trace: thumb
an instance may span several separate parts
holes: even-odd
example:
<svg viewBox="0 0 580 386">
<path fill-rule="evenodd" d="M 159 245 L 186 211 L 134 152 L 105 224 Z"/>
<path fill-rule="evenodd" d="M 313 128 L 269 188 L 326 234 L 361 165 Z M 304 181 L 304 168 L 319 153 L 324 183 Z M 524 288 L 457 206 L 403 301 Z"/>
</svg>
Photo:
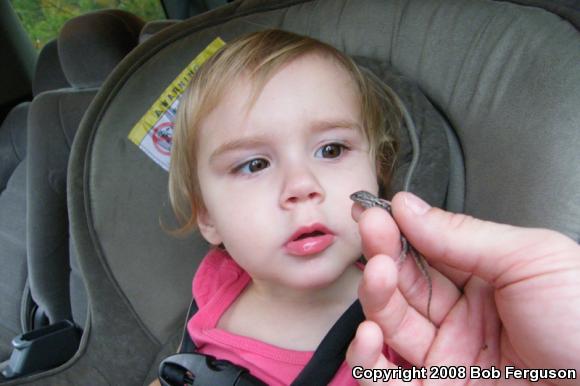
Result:
<svg viewBox="0 0 580 386">
<path fill-rule="evenodd" d="M 419 251 L 432 263 L 442 263 L 457 269 L 475 274 L 497 287 L 537 274 L 546 267 L 547 257 L 558 254 L 564 249 L 578 253 L 576 244 L 572 240 L 557 232 L 544 229 L 518 227 L 481 220 L 466 215 L 453 213 L 431 207 L 416 196 L 407 192 L 399 192 L 392 200 L 393 215 L 402 232 L 410 242 Z M 527 264 L 535 261 L 542 264 Z M 559 264 L 553 260 L 549 264 Z"/>
</svg>

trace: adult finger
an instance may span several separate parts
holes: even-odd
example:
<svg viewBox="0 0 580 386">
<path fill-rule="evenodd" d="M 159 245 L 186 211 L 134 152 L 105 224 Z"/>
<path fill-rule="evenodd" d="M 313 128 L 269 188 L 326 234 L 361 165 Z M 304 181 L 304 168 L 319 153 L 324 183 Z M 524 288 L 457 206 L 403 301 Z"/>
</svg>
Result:
<svg viewBox="0 0 580 386">
<path fill-rule="evenodd" d="M 458 288 L 463 288 L 472 276 L 472 273 L 468 272 L 465 272 L 442 263 L 433 263 L 431 266 L 436 270 L 442 274 L 452 282 Z"/>
<path fill-rule="evenodd" d="M 364 255 L 369 259 L 377 255 L 397 256 L 396 261 L 401 251 L 400 233 L 396 224 L 388 212 L 380 208 L 371 208 L 361 213 L 356 213 L 353 207 L 353 218 L 358 219 Z M 399 275 L 399 288 L 411 306 L 420 311 L 423 316 L 428 315 L 429 282 L 416 266 L 413 258 L 409 256 L 401 268 Z M 433 296 L 430 309 L 433 313 L 430 318 L 437 324 L 442 320 L 461 295 L 461 293 L 453 283 L 434 269 L 429 269 Z"/>
<path fill-rule="evenodd" d="M 548 253 L 554 242 L 561 248 L 572 248 L 573 241 L 558 233 L 543 229 L 522 228 L 480 220 L 466 215 L 447 212 L 430 206 L 413 194 L 406 192 L 400 192 L 392 199 L 393 213 L 402 231 L 410 241 L 430 262 L 445 264 L 459 270 L 476 274 L 496 287 L 500 287 L 541 272 L 546 267 L 526 264 Z M 526 269 L 521 268 L 525 265 Z"/>
<path fill-rule="evenodd" d="M 380 208 L 371 208 L 362 212 L 358 211 L 362 208 L 359 204 L 354 204 L 352 210 L 353 218 L 358 222 L 360 235 L 362 240 L 363 253 L 367 259 L 380 253 L 392 256 L 399 256 L 401 250 L 400 233 L 397 226 L 392 217 L 388 212 Z"/>
<path fill-rule="evenodd" d="M 395 287 L 397 272 L 395 265 L 387 256 L 379 255 L 372 258 L 367 265 L 359 291 L 360 300 L 368 320 L 374 322 L 380 329 L 385 342 L 414 366 L 424 366 L 428 364 L 463 363 L 471 363 L 477 358 L 482 359 L 497 354 L 500 325 L 494 305 L 491 286 L 480 279 L 474 278 L 466 288 L 466 296 L 458 300 L 448 312 L 450 316 L 449 322 L 437 329 L 412 307 L 408 304 Z M 365 346 L 374 358 L 378 354 Z M 443 297 L 447 295 L 439 291 L 438 295 Z"/>
<path fill-rule="evenodd" d="M 430 280 L 426 277 L 421 270 L 417 268 L 416 264 L 412 257 L 408 257 L 399 272 L 399 289 L 409 304 L 424 316 L 427 317 L 437 326 L 444 320 L 448 313 L 455 305 L 462 295 L 462 293 L 457 284 L 444 274 L 434 267 L 426 267 Z M 431 301 L 429 303 L 429 296 L 431 292 Z M 431 283 L 431 291 L 429 289 L 429 283 Z"/>
<path fill-rule="evenodd" d="M 388 381 L 390 385 L 418 385 L 418 380 L 412 380 L 410 384 L 402 379 L 392 379 L 394 371 L 399 368 L 384 356 L 384 347 L 382 331 L 378 325 L 370 321 L 365 321 L 358 326 L 356 334 L 347 351 L 346 355 L 346 359 L 352 370 L 353 377 L 358 380 L 359 384 L 365 386 L 379 384 Z"/>
<path fill-rule="evenodd" d="M 395 263 L 390 257 L 383 255 L 378 255 L 370 259 L 365 268 L 359 291 L 359 298 L 366 317 L 379 325 L 383 333 L 385 342 L 411 363 L 417 366 L 422 366 L 435 337 L 437 331 L 436 327 L 410 305 L 398 289 L 398 273 Z M 442 292 L 437 296 L 446 296 Z"/>
</svg>

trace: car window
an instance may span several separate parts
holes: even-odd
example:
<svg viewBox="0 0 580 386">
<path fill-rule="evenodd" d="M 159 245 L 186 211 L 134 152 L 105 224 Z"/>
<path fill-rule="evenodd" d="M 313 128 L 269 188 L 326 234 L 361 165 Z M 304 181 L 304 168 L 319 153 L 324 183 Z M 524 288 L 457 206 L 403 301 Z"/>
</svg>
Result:
<svg viewBox="0 0 580 386">
<path fill-rule="evenodd" d="M 33 43 L 36 49 L 39 50 L 49 41 L 57 37 L 58 32 L 63 24 L 68 20 L 79 15 L 92 11 L 109 8 L 122 9 L 137 15 L 146 21 L 164 19 L 166 18 L 165 13 L 161 4 L 160 0 L 55 0 L 49 1 L 27 0 L 12 0 L 12 5 L 15 11 L 21 20 Z"/>
</svg>

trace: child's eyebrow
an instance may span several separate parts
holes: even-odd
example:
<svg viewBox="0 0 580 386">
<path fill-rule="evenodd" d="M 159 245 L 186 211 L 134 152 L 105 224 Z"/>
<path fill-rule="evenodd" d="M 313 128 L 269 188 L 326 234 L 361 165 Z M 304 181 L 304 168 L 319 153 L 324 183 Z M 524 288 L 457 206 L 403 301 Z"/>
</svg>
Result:
<svg viewBox="0 0 580 386">
<path fill-rule="evenodd" d="M 240 149 L 257 147 L 266 144 L 270 136 L 266 135 L 260 135 L 256 136 L 240 138 L 235 139 L 222 144 L 215 150 L 211 154 L 209 159 L 210 163 L 214 161 L 225 153 L 235 150 Z M 333 129 L 345 129 L 360 130 L 360 125 L 357 121 L 345 120 L 330 121 L 324 120 L 322 121 L 317 121 L 311 125 L 311 132 L 321 132 Z"/>
</svg>

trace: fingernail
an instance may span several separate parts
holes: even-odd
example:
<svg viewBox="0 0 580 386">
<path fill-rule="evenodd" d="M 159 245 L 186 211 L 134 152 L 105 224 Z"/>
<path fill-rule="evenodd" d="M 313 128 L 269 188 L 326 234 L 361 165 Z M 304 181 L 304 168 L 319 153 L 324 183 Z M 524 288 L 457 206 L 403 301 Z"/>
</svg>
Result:
<svg viewBox="0 0 580 386">
<path fill-rule="evenodd" d="M 406 207 L 410 209 L 413 212 L 418 215 L 422 215 L 426 213 L 430 209 L 430 205 L 412 193 L 406 192 L 404 198 L 404 202 Z"/>
</svg>

